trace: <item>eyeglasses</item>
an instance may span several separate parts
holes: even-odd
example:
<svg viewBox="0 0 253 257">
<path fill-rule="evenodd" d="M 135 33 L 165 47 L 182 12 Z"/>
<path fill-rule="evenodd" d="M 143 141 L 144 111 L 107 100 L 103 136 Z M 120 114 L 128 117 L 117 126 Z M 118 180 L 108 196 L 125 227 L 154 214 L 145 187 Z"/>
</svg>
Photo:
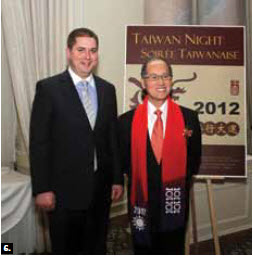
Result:
<svg viewBox="0 0 253 257">
<path fill-rule="evenodd" d="M 168 81 L 172 79 L 172 78 L 171 76 L 167 74 L 161 75 L 153 74 L 149 74 L 151 75 L 147 75 L 142 78 L 146 79 L 150 79 L 148 80 L 155 82 L 159 80 L 160 79 L 165 80 L 163 81 Z"/>
</svg>

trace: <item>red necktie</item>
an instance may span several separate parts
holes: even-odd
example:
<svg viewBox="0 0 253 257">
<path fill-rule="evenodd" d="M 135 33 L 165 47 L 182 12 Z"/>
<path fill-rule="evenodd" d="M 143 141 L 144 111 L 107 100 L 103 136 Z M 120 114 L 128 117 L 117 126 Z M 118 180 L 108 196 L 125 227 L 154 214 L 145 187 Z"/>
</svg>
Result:
<svg viewBox="0 0 253 257">
<path fill-rule="evenodd" d="M 156 122 L 155 122 L 153 130 L 151 139 L 151 143 L 157 162 L 160 164 L 162 157 L 163 138 L 163 123 L 161 117 L 162 112 L 160 110 L 156 110 L 155 113 L 157 116 Z"/>
</svg>

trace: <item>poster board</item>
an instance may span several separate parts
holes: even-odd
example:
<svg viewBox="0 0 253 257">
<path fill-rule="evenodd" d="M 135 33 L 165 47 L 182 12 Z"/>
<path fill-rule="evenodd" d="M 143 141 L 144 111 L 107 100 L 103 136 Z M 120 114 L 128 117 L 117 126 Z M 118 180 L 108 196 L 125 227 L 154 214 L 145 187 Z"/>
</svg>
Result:
<svg viewBox="0 0 253 257">
<path fill-rule="evenodd" d="M 203 176 L 246 177 L 246 117 L 245 112 L 246 108 L 245 85 L 245 28 L 241 26 L 232 27 L 208 26 L 126 26 L 126 58 L 124 100 L 124 111 L 135 108 L 141 101 L 141 90 L 140 77 L 141 65 L 148 56 L 153 55 L 165 58 L 171 64 L 173 71 L 173 98 L 175 102 L 198 112 L 202 131 L 202 162 L 199 174 Z"/>
</svg>

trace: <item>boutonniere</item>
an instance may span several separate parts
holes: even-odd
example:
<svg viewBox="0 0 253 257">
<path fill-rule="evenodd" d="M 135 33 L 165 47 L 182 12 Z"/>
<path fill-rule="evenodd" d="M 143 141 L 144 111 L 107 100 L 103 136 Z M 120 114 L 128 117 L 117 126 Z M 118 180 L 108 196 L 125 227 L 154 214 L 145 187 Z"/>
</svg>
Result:
<svg viewBox="0 0 253 257">
<path fill-rule="evenodd" d="M 186 139 L 192 136 L 193 132 L 194 131 L 187 128 L 185 128 L 183 132 L 183 135 Z"/>
</svg>

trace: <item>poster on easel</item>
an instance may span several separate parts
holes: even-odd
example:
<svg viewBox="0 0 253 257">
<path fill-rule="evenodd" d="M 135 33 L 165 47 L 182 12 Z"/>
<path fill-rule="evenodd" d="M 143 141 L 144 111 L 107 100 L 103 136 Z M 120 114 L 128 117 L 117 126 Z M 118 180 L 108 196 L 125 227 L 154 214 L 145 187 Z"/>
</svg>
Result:
<svg viewBox="0 0 253 257">
<path fill-rule="evenodd" d="M 143 62 L 150 56 L 159 56 L 166 59 L 173 69 L 173 101 L 198 112 L 202 134 L 202 162 L 199 174 L 203 176 L 246 177 L 246 127 L 245 64 L 245 27 L 241 26 L 168 26 L 132 25 L 126 27 L 126 60 L 124 94 L 124 112 L 134 108 L 141 102 L 141 78 L 140 73 Z"/>
</svg>

